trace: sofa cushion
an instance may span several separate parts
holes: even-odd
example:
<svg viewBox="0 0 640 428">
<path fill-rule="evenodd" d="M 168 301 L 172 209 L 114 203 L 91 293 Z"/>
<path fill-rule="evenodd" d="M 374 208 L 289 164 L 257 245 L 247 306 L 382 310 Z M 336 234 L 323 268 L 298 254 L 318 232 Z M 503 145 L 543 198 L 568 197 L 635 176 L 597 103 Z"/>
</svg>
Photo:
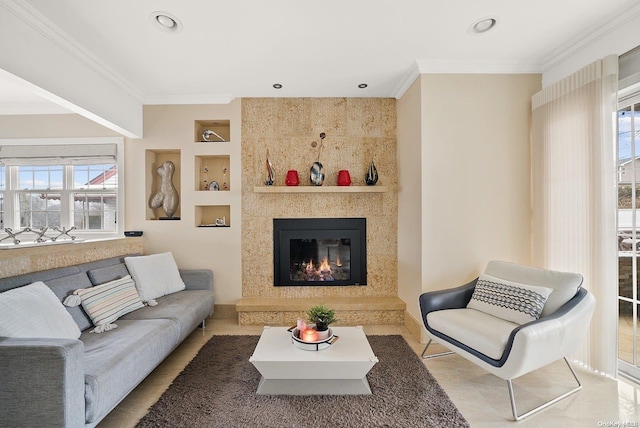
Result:
<svg viewBox="0 0 640 428">
<path fill-rule="evenodd" d="M 185 289 L 185 285 L 180 276 L 175 260 L 170 252 L 166 252 L 147 256 L 133 257 L 126 257 L 125 261 L 127 268 L 134 280 L 139 293 L 143 301 L 153 300 L 166 295 L 180 291 Z"/>
<path fill-rule="evenodd" d="M 45 282 L 53 291 L 60 300 L 62 302 L 76 290 L 82 288 L 88 288 L 92 287 L 92 284 L 85 273 L 79 273 L 50 280 L 45 280 Z M 65 307 L 68 312 L 69 312 L 81 331 L 93 326 L 92 322 L 90 318 L 86 313 L 81 306 L 71 307 Z"/>
<path fill-rule="evenodd" d="M 38 281 L 42 281 L 46 283 L 57 278 L 67 277 L 82 272 L 81 268 L 78 266 L 71 266 L 69 267 L 65 267 L 28 273 L 12 277 L 0 278 L 0 292 L 30 284 Z"/>
<path fill-rule="evenodd" d="M 110 266 L 106 266 L 89 270 L 88 269 L 87 274 L 92 284 L 95 285 L 103 284 L 110 281 L 123 278 L 128 275 L 130 275 L 124 263 L 119 263 Z"/>
<path fill-rule="evenodd" d="M 92 424 L 101 419 L 108 413 L 147 376 L 161 362 L 165 359 L 178 344 L 179 328 L 174 321 L 166 319 L 126 321 L 122 319 L 118 321 L 119 327 L 108 334 L 96 335 L 85 331 L 80 338 L 85 344 L 85 400 L 87 424 Z"/>
<path fill-rule="evenodd" d="M 519 325 L 474 309 L 452 309 L 430 312 L 427 316 L 428 325 L 433 329 L 448 336 L 493 359 L 499 360 L 502 356 L 511 333 Z"/>
<path fill-rule="evenodd" d="M 518 324 L 524 324 L 538 319 L 552 289 L 544 287 L 532 286 L 505 280 L 485 274 L 481 274 L 476 283 L 472 297 L 467 307 L 481 311 Z"/>
<path fill-rule="evenodd" d="M 74 292 L 81 300 L 82 306 L 96 327 L 90 331 L 96 333 L 101 333 L 117 326 L 112 323 L 123 315 L 144 307 L 131 277 L 128 275 L 123 278 L 111 281 L 85 289 L 79 289 Z"/>
<path fill-rule="evenodd" d="M 555 271 L 541 268 L 524 266 L 518 264 L 502 261 L 494 260 L 489 262 L 485 270 L 486 274 L 506 280 L 538 286 L 552 288 L 553 292 L 549 296 L 541 315 L 541 317 L 545 317 L 553 313 L 574 297 L 581 286 L 583 279 L 582 275 L 575 273 Z"/>
<path fill-rule="evenodd" d="M 210 315 L 213 309 L 214 301 L 214 294 L 212 290 L 186 290 L 172 294 L 159 298 L 157 306 L 148 306 L 130 313 L 121 318 L 129 320 L 152 319 L 164 318 L 173 320 L 180 325 L 180 341 L 184 340 L 202 321 Z"/>
<path fill-rule="evenodd" d="M 80 337 L 80 331 L 76 323 L 50 288 L 42 282 L 35 283 L 0 293 L 0 337 L 27 338 L 47 338 L 76 339 Z"/>
</svg>

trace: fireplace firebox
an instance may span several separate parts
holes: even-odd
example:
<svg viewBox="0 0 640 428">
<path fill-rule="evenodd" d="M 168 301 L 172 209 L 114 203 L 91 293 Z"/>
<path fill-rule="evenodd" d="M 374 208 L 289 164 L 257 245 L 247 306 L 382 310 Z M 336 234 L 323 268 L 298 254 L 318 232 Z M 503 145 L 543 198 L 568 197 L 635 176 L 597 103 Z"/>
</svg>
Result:
<svg viewBox="0 0 640 428">
<path fill-rule="evenodd" d="M 366 222 L 366 218 L 305 218 L 303 219 L 274 219 L 274 286 L 334 286 L 367 285 Z"/>
</svg>

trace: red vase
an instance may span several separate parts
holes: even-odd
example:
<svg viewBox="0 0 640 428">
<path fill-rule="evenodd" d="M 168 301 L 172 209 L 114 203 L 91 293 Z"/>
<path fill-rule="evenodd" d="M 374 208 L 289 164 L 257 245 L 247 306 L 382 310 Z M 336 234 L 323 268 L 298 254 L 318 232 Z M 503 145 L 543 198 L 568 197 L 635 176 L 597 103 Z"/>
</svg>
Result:
<svg viewBox="0 0 640 428">
<path fill-rule="evenodd" d="M 350 174 L 348 170 L 340 170 L 338 173 L 338 177 L 337 182 L 338 186 L 347 186 L 351 185 L 351 181 Z"/>
<path fill-rule="evenodd" d="M 299 184 L 299 179 L 298 172 L 295 170 L 289 170 L 286 175 L 285 182 L 286 186 L 298 186 Z"/>
</svg>

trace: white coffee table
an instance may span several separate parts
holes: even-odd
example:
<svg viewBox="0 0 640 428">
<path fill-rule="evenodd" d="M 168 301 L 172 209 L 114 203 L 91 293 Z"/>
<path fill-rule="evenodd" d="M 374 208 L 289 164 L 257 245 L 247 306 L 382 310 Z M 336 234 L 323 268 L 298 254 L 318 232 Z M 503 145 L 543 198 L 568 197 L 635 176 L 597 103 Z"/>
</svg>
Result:
<svg viewBox="0 0 640 428">
<path fill-rule="evenodd" d="M 378 361 L 371 348 L 362 327 L 332 327 L 333 334 L 339 337 L 329 348 L 318 351 L 301 350 L 292 343 L 291 334 L 286 327 L 272 327 L 266 326 L 249 361 L 258 369 L 262 376 L 256 394 L 278 395 L 370 395 L 371 391 L 366 375 Z"/>
</svg>

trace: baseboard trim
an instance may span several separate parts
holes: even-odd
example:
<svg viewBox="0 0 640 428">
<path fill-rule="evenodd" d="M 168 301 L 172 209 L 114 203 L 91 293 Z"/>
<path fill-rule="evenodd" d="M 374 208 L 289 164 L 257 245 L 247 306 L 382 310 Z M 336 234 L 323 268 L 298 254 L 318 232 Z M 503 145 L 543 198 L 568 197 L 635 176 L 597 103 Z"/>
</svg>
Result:
<svg viewBox="0 0 640 428">
<path fill-rule="evenodd" d="M 407 329 L 420 343 L 426 343 L 426 339 L 423 335 L 423 324 L 413 316 L 410 312 L 405 310 L 404 317 L 404 324 Z"/>
</svg>

